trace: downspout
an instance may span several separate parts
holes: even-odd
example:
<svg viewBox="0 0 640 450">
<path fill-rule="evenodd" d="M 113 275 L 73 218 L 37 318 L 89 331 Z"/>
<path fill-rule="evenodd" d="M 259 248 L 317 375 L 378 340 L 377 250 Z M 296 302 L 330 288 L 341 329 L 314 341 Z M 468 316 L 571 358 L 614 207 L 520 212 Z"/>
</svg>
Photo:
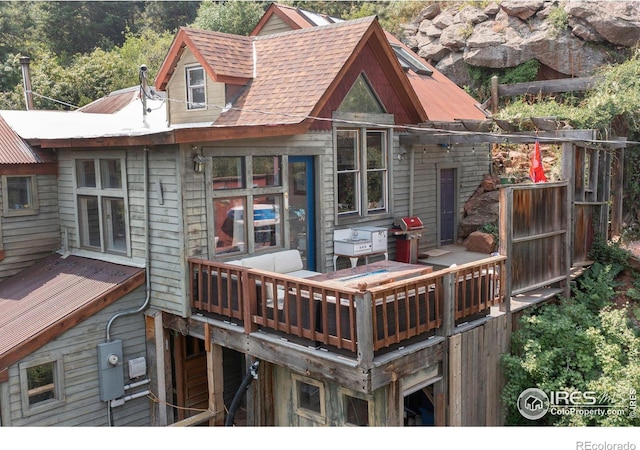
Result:
<svg viewBox="0 0 640 450">
<path fill-rule="evenodd" d="M 248 388 L 252 380 L 258 378 L 258 369 L 260 361 L 261 360 L 257 359 L 252 364 L 242 380 L 241 384 L 235 394 L 230 407 L 228 413 L 225 423 L 226 427 L 234 425 L 235 414 L 240 404 L 245 392 Z"/>
<path fill-rule="evenodd" d="M 108 321 L 106 328 L 106 341 L 109 342 L 111 340 L 110 335 L 110 330 L 111 326 L 116 319 L 123 316 L 131 315 L 142 312 L 148 305 L 150 300 L 150 273 L 149 266 L 150 260 L 149 237 L 148 200 L 148 159 L 149 147 L 144 146 L 144 165 L 143 169 L 144 191 L 144 206 L 145 228 L 145 250 L 146 254 L 145 259 L 146 297 L 144 303 L 136 309 L 132 310 L 118 312 Z"/>
</svg>

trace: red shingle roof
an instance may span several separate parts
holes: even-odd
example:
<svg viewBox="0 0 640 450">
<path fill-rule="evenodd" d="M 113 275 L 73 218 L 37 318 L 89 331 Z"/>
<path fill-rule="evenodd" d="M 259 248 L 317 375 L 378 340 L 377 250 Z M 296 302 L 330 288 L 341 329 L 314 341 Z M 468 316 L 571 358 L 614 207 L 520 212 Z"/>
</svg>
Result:
<svg viewBox="0 0 640 450">
<path fill-rule="evenodd" d="M 142 269 L 74 256 L 64 257 L 54 254 L 14 276 L 0 282 L 0 371 L 59 335 L 90 315 L 109 305 L 144 282 L 144 270 Z"/>
<path fill-rule="evenodd" d="M 300 30 L 255 38 L 256 60 L 256 77 L 249 83 L 247 88 L 234 104 L 235 108 L 221 114 L 214 124 L 216 126 L 240 126 L 299 123 L 307 116 L 311 114 L 340 72 L 347 63 L 373 23 L 375 17 L 369 17 L 352 21 L 321 27 Z"/>
</svg>

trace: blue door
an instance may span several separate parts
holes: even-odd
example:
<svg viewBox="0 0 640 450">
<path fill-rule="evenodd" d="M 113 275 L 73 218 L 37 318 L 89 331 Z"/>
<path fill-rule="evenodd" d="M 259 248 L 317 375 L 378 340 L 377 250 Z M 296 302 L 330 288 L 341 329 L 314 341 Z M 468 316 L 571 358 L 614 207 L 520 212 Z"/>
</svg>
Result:
<svg viewBox="0 0 640 450">
<path fill-rule="evenodd" d="M 314 170 L 314 160 L 312 156 L 289 156 L 288 161 L 288 207 L 290 248 L 298 249 L 301 253 L 305 269 L 316 270 L 315 244 L 315 193 Z"/>
<path fill-rule="evenodd" d="M 455 236 L 455 215 L 456 211 L 455 190 L 456 169 L 441 169 L 440 174 L 440 245 L 444 245 L 453 244 Z"/>
</svg>

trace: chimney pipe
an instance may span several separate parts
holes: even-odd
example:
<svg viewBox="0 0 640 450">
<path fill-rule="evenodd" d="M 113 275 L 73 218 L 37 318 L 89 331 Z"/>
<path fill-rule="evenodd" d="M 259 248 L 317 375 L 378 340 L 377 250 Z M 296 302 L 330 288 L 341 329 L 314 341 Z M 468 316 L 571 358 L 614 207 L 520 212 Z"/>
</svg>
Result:
<svg viewBox="0 0 640 450">
<path fill-rule="evenodd" d="M 35 109 L 33 107 L 33 100 L 31 84 L 29 67 L 30 63 L 30 57 L 20 57 L 20 62 L 22 69 L 23 83 L 25 99 L 26 109 L 29 110 Z"/>
</svg>

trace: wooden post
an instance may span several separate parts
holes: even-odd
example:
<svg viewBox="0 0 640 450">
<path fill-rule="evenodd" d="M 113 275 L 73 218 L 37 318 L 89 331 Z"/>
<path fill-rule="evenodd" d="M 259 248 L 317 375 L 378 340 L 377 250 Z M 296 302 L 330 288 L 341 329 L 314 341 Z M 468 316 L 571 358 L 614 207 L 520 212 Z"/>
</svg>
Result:
<svg viewBox="0 0 640 450">
<path fill-rule="evenodd" d="M 440 327 L 436 330 L 436 334 L 440 336 L 446 337 L 451 335 L 455 326 L 455 273 L 448 273 L 443 276 L 443 301 L 442 322 Z"/>
<path fill-rule="evenodd" d="M 462 375 L 461 346 L 462 334 L 457 334 L 452 336 L 448 339 L 449 345 L 448 353 L 449 355 L 449 409 L 449 426 L 462 426 Z"/>
<path fill-rule="evenodd" d="M 362 294 L 357 294 L 355 298 L 356 310 L 356 318 L 357 356 L 358 366 L 366 371 L 373 367 L 373 358 L 374 354 L 373 337 L 372 298 L 370 291 Z"/>
<path fill-rule="evenodd" d="M 210 324 L 205 324 L 205 348 L 209 348 L 206 352 L 206 360 L 209 397 L 208 408 L 215 414 L 210 420 L 210 425 L 220 426 L 224 425 L 225 413 L 224 415 L 225 408 L 223 394 L 224 383 L 223 370 L 223 351 L 221 346 L 210 343 L 209 331 Z"/>
<path fill-rule="evenodd" d="M 153 415 L 156 419 L 152 426 L 168 426 L 167 403 L 167 386 L 165 373 L 164 342 L 165 338 L 162 322 L 162 312 L 157 310 L 148 310 L 145 314 L 145 324 L 147 347 L 147 358 L 149 363 L 149 367 L 155 368 L 155 374 L 152 373 L 150 377 L 151 381 L 150 386 L 152 392 L 157 392 L 158 401 L 154 406 Z"/>
<path fill-rule="evenodd" d="M 510 304 L 512 288 L 511 284 L 512 270 L 512 266 L 511 257 L 513 240 L 511 222 L 512 224 L 513 206 L 513 187 L 504 187 L 500 189 L 499 230 L 499 253 L 508 257 L 504 264 L 505 271 L 503 280 L 505 281 L 504 292 L 504 302 L 500 305 L 500 310 L 510 314 L 511 308 Z"/>
<path fill-rule="evenodd" d="M 499 92 L 498 77 L 494 75 L 491 79 L 491 110 L 494 115 L 498 112 L 499 100 Z"/>
</svg>

